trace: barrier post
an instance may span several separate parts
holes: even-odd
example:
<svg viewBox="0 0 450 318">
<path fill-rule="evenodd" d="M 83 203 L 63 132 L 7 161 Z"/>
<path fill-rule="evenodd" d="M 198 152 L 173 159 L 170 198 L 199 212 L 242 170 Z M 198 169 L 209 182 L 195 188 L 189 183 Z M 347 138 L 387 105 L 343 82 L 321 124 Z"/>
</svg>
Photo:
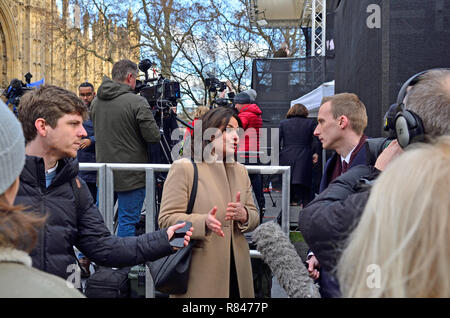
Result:
<svg viewBox="0 0 450 318">
<path fill-rule="evenodd" d="M 106 163 L 105 184 L 105 214 L 104 218 L 105 224 L 112 234 L 114 234 L 114 224 L 113 226 L 114 218 L 114 182 L 113 171 L 111 167 Z"/>
<path fill-rule="evenodd" d="M 147 232 L 145 233 L 154 232 L 156 228 L 154 218 L 155 220 L 155 196 L 154 169 L 145 167 L 146 177 L 146 197 L 145 201 L 146 207 L 145 205 L 146 211 L 146 222 L 145 227 Z M 155 298 L 155 293 L 153 280 L 149 270 L 149 266 L 146 266 L 146 281 L 145 286 L 146 294 L 145 292 L 146 298 Z"/>
</svg>

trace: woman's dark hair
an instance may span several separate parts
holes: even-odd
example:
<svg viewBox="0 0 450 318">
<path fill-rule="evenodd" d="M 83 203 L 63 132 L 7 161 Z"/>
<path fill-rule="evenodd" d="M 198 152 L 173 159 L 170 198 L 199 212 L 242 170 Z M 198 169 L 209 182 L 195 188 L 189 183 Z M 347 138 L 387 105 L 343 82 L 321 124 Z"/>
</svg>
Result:
<svg viewBox="0 0 450 318">
<path fill-rule="evenodd" d="M 296 104 L 292 106 L 287 113 L 286 118 L 298 117 L 302 117 L 306 118 L 307 117 L 309 113 L 306 107 L 302 104 Z"/>
<path fill-rule="evenodd" d="M 45 217 L 40 216 L 36 214 L 28 213 L 23 213 L 24 207 L 22 206 L 11 206 L 6 200 L 3 194 L 0 197 L 0 247 L 12 248 L 30 252 L 34 247 L 37 241 L 39 228 L 42 226 L 45 221 Z"/>
<path fill-rule="evenodd" d="M 237 120 L 239 128 L 243 128 L 242 123 L 238 115 L 238 111 L 233 108 L 222 107 L 218 107 L 209 111 L 201 117 L 202 129 L 200 138 L 202 141 L 201 145 L 202 153 L 205 148 L 212 140 L 203 140 L 204 132 L 209 128 L 217 128 L 224 132 L 231 118 L 233 117 Z M 194 158 L 195 134 L 195 128 L 194 133 L 192 137 L 191 144 L 191 158 Z"/>
</svg>

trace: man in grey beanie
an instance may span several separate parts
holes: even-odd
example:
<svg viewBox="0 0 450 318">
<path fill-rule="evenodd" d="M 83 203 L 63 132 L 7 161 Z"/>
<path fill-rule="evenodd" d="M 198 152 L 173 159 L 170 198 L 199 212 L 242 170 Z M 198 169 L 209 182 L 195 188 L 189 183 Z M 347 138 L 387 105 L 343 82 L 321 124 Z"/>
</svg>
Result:
<svg viewBox="0 0 450 318">
<path fill-rule="evenodd" d="M 242 163 L 247 164 L 259 164 L 260 137 L 260 130 L 262 127 L 262 112 L 255 102 L 256 98 L 256 91 L 250 88 L 249 90 L 238 93 L 234 99 L 235 108 L 239 111 L 238 115 L 241 120 L 244 131 L 244 136 L 241 140 L 238 150 L 238 160 Z M 265 202 L 262 181 L 262 176 L 259 174 L 251 174 L 250 178 L 255 195 L 258 203 L 260 214 L 260 218 L 261 224 L 265 206 Z"/>
<path fill-rule="evenodd" d="M 0 99 L 0 194 L 3 194 L 14 182 L 20 174 L 24 165 L 25 159 L 25 146 L 22 129 L 20 124 L 8 107 Z"/>
</svg>

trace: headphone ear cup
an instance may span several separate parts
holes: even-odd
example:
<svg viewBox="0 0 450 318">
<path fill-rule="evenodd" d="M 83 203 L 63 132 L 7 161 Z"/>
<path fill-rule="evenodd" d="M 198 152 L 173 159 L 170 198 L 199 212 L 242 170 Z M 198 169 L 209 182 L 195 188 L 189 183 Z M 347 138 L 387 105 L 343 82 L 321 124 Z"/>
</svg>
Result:
<svg viewBox="0 0 450 318">
<path fill-rule="evenodd" d="M 395 129 L 398 142 L 403 149 L 413 141 L 419 141 L 423 139 L 424 135 L 424 131 L 422 121 L 420 117 L 412 111 L 408 110 L 403 110 L 397 114 L 395 121 Z"/>
<path fill-rule="evenodd" d="M 408 126 L 408 123 L 406 119 L 403 115 L 403 112 L 399 112 L 396 117 L 395 122 L 395 129 L 396 135 L 398 142 L 402 148 L 404 148 L 409 144 L 410 138 Z"/>
</svg>

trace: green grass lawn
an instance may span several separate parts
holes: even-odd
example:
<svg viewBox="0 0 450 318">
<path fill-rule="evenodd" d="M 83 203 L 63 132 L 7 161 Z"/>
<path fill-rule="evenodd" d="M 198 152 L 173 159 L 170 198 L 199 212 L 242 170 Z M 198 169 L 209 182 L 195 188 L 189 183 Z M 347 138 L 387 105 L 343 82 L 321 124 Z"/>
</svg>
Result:
<svg viewBox="0 0 450 318">
<path fill-rule="evenodd" d="M 304 239 L 302 235 L 299 231 L 291 231 L 289 234 L 290 241 L 293 243 L 296 242 L 304 242 Z"/>
</svg>

